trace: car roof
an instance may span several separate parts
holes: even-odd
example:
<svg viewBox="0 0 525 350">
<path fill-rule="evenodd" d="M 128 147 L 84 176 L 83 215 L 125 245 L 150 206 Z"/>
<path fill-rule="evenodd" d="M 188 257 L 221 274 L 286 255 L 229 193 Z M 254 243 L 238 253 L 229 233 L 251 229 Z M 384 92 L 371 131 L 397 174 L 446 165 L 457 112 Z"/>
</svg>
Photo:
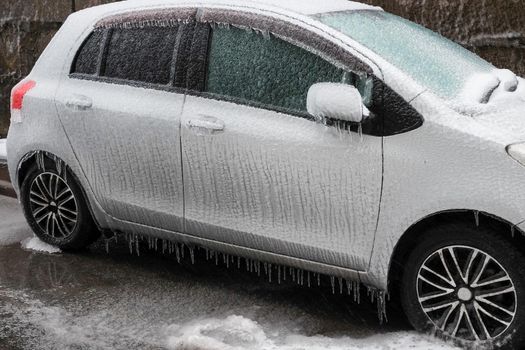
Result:
<svg viewBox="0 0 525 350">
<path fill-rule="evenodd" d="M 297 13 L 303 15 L 313 15 L 322 13 L 343 11 L 360 10 L 381 10 L 381 8 L 357 2 L 345 0 L 254 0 L 199 0 L 195 1 L 181 0 L 129 0 L 125 2 L 128 3 L 130 8 L 144 6 L 151 6 L 174 5 L 185 4 L 195 6 L 218 6 L 222 5 L 226 6 L 238 6 L 252 8 L 277 8 Z"/>
</svg>

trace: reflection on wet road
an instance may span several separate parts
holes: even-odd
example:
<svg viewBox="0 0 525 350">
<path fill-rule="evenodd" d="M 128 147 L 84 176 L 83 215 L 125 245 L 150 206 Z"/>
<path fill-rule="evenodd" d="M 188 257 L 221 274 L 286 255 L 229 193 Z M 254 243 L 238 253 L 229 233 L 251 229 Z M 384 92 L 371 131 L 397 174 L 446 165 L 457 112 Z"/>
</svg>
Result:
<svg viewBox="0 0 525 350">
<path fill-rule="evenodd" d="M 204 252 L 199 251 L 194 265 L 188 257 L 179 265 L 174 258 L 142 247 L 140 256 L 130 255 L 127 243 L 121 240 L 119 244 L 113 244 L 107 255 L 103 241 L 79 254 L 48 254 L 23 250 L 19 244 L 0 247 L 0 349 L 159 349 L 163 348 L 188 349 L 299 349 L 307 348 L 354 349 L 367 337 L 393 331 L 403 331 L 376 336 L 377 344 L 402 347 L 408 341 L 429 348 L 429 344 L 438 348 L 437 341 L 405 331 L 410 329 L 397 310 L 389 311 L 390 323 L 380 327 L 377 317 L 376 306 L 365 301 L 358 305 L 345 295 L 332 295 L 329 280 L 324 281 L 325 286 L 308 288 L 298 286 L 289 280 L 280 284 L 268 283 L 265 279 L 236 266 L 216 266 L 214 261 L 206 261 Z M 350 346 L 355 341 L 356 347 Z"/>
</svg>

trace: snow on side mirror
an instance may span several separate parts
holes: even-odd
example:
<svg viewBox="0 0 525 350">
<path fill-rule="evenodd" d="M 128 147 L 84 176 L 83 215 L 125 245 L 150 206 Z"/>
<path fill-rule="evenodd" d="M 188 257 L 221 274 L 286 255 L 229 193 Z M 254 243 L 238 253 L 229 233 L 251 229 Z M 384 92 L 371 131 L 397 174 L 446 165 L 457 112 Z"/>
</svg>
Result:
<svg viewBox="0 0 525 350">
<path fill-rule="evenodd" d="M 364 118 L 364 107 L 361 96 L 358 90 L 353 86 L 345 84 L 333 83 L 316 83 L 309 90 L 307 100 L 307 109 L 310 114 L 316 118 L 321 119 L 325 118 L 356 123 L 361 123 Z"/>
</svg>

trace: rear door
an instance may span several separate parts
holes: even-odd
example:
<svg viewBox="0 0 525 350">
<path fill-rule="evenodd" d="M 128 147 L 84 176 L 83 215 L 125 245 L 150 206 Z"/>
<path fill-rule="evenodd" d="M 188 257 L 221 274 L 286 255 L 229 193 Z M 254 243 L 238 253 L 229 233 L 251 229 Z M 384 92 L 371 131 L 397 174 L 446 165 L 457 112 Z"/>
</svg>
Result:
<svg viewBox="0 0 525 350">
<path fill-rule="evenodd" d="M 274 36 L 244 29 L 216 27 L 212 30 L 203 25 L 202 42 L 209 43 L 205 78 L 186 99 L 182 119 L 183 168 L 184 176 L 186 232 L 200 237 L 327 264 L 363 270 L 367 268 L 371 253 L 379 210 L 382 176 L 382 137 L 359 133 L 360 126 L 347 125 L 338 128 L 317 123 L 306 112 L 306 98 L 309 87 L 317 82 L 344 82 L 352 84 L 361 81 L 357 72 L 345 71 L 309 51 Z"/>
<path fill-rule="evenodd" d="M 69 139 L 99 203 L 108 214 L 118 219 L 175 231 L 183 231 L 183 188 L 181 166 L 180 125 L 184 94 L 180 87 L 183 83 L 185 62 L 184 42 L 191 38 L 193 25 L 168 25 L 149 20 L 146 25 L 129 23 L 122 25 L 113 23 L 112 27 L 96 29 L 83 44 L 72 67 L 72 74 L 61 82 L 57 98 L 57 106 Z"/>
</svg>

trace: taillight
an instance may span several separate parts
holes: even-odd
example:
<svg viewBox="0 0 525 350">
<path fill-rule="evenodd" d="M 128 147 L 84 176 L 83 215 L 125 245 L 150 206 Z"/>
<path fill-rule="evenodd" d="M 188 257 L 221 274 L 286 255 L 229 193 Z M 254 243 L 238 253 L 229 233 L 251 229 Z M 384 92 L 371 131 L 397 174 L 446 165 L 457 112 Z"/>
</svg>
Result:
<svg viewBox="0 0 525 350">
<path fill-rule="evenodd" d="M 13 122 L 18 123 L 22 122 L 22 118 L 21 111 L 23 107 L 23 102 L 24 98 L 28 91 L 29 91 L 36 86 L 36 82 L 31 80 L 21 82 L 13 88 L 11 97 L 11 108 L 12 118 L 11 118 Z"/>
<path fill-rule="evenodd" d="M 18 84 L 13 90 L 12 94 L 11 109 L 16 110 L 21 110 L 23 106 L 23 99 L 27 92 L 36 86 L 36 82 L 30 80 L 28 81 L 24 81 Z"/>
</svg>

